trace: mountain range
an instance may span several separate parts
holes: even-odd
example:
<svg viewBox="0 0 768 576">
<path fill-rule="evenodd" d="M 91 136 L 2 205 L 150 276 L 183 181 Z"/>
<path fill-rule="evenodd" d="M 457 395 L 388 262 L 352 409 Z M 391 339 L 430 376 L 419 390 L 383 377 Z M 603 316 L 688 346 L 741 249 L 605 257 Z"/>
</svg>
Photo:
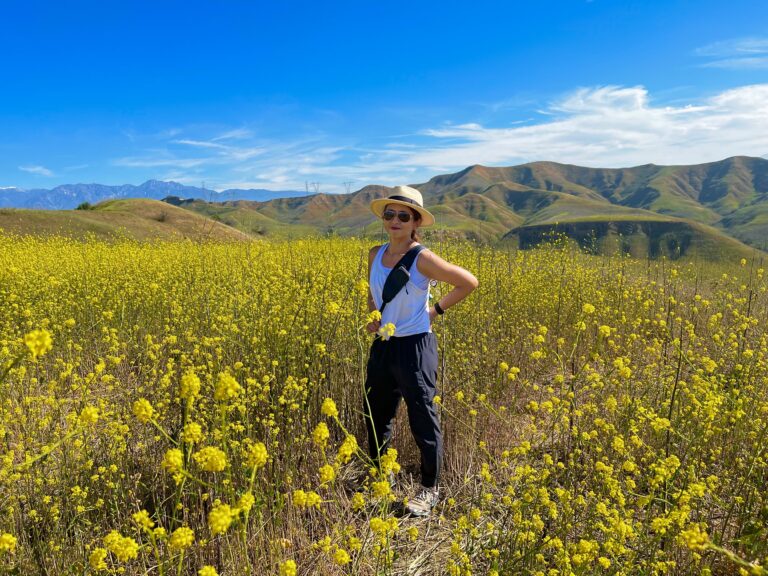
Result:
<svg viewBox="0 0 768 576">
<path fill-rule="evenodd" d="M 411 185 L 420 190 L 441 231 L 489 242 L 512 240 L 525 249 L 560 231 L 585 246 L 592 243 L 599 252 L 609 245 L 639 256 L 678 255 L 694 250 L 711 255 L 719 252 L 750 253 L 750 247 L 765 250 L 768 246 L 768 159 L 740 156 L 704 164 L 677 166 L 644 165 L 630 168 L 608 169 L 592 168 L 542 161 L 510 167 L 471 166 L 455 173 L 436 176 L 424 183 Z M 382 229 L 367 207 L 372 199 L 388 195 L 390 188 L 370 185 L 350 194 L 329 195 L 319 194 L 296 198 L 281 198 L 263 202 L 242 201 L 214 203 L 167 197 L 166 201 L 218 220 L 252 235 L 295 236 L 315 231 L 374 236 Z"/>
<path fill-rule="evenodd" d="M 57 210 L 71 210 L 86 202 L 92 204 L 111 199 L 140 198 L 159 200 L 170 195 L 200 199 L 213 202 L 228 200 L 250 200 L 263 201 L 281 197 L 292 197 L 307 194 L 303 192 L 290 190 L 282 191 L 275 191 L 263 189 L 230 189 L 219 191 L 156 180 L 150 180 L 138 186 L 128 184 L 113 186 L 98 184 L 71 184 L 61 185 L 51 189 L 26 189 L 11 187 L 0 188 L 0 207 Z"/>
<path fill-rule="evenodd" d="M 707 259 L 729 259 L 747 257 L 768 249 L 768 159 L 739 156 L 705 164 L 672 166 L 650 165 L 613 169 L 591 168 L 545 161 L 506 167 L 470 166 L 458 172 L 436 176 L 424 183 L 411 184 L 422 192 L 426 206 L 436 217 L 437 226 L 423 230 L 426 243 L 435 238 L 459 236 L 486 242 L 512 243 L 520 248 L 530 248 L 560 232 L 588 249 L 601 253 L 619 250 L 640 257 L 697 255 Z M 332 234 L 383 237 L 381 224 L 368 209 L 371 199 L 387 196 L 392 189 L 372 184 L 350 194 L 304 194 L 265 200 L 239 199 L 211 202 L 188 190 L 201 190 L 172 183 L 156 183 L 158 193 L 167 184 L 180 193 L 164 197 L 164 204 L 194 212 L 201 218 L 240 232 L 246 237 L 297 237 L 309 234 Z M 22 212 L 30 214 L 36 211 L 16 211 L 17 225 L 8 225 L 7 210 L 0 210 L 0 228 L 24 232 Z M 106 203 L 114 215 L 148 209 L 147 200 L 141 209 L 126 199 L 115 210 L 115 204 Z M 102 205 L 97 205 L 92 213 L 107 211 Z M 183 226 L 176 231 L 183 236 L 188 235 Z"/>
</svg>

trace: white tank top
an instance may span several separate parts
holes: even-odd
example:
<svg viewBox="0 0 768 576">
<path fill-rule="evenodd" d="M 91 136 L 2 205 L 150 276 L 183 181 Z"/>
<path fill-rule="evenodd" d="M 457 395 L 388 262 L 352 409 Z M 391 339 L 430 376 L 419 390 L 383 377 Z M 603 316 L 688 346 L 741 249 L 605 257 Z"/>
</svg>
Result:
<svg viewBox="0 0 768 576">
<path fill-rule="evenodd" d="M 381 325 L 392 322 L 395 326 L 394 336 L 399 337 L 432 331 L 429 319 L 429 294 L 430 288 L 429 279 L 418 271 L 417 264 L 420 253 L 414 261 L 409 271 L 410 277 L 407 283 L 393 299 L 385 307 L 381 321 Z M 383 286 L 391 270 L 382 264 L 382 257 L 389 243 L 380 247 L 372 265 L 369 283 L 376 308 L 381 309 Z"/>
</svg>

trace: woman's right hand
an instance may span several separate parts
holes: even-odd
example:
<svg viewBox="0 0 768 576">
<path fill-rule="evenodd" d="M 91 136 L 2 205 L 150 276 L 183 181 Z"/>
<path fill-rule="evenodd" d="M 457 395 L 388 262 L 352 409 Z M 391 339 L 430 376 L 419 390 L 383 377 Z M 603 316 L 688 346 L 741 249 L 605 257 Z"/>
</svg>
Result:
<svg viewBox="0 0 768 576">
<path fill-rule="evenodd" d="M 376 320 L 367 324 L 366 328 L 369 333 L 373 333 L 378 332 L 379 329 L 381 325 L 381 321 L 380 320 Z"/>
</svg>

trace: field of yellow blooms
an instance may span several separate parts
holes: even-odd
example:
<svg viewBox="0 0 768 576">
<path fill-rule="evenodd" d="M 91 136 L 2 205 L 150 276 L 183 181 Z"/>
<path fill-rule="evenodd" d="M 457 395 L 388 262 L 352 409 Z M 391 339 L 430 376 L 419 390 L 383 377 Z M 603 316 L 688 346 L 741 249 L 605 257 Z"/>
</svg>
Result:
<svg viewBox="0 0 768 576">
<path fill-rule="evenodd" d="M 366 459 L 362 400 L 366 361 L 372 337 L 366 332 L 367 240 L 330 238 L 255 243 L 108 242 L 0 236 L 0 574 L 230 575 L 521 574 L 552 576 L 607 574 L 768 574 L 768 295 L 761 261 L 734 263 L 731 268 L 586 255 L 555 244 L 531 251 L 508 251 L 461 242 L 427 244 L 441 256 L 470 270 L 481 282 L 475 293 L 435 321 L 440 357 L 438 401 L 446 440 L 440 503 L 430 519 L 408 519 L 393 513 L 413 486 L 419 458 L 404 417 L 397 418 L 394 444 L 377 475 Z M 385 478 L 390 469 L 398 474 L 394 490 Z M 445 294 L 451 286 L 437 285 L 432 295 Z"/>
</svg>

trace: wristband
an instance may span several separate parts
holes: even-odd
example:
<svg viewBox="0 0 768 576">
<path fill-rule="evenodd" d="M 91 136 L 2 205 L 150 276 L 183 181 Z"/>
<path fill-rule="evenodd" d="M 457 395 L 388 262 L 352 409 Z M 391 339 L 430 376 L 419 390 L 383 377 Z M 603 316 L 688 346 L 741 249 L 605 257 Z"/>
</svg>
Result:
<svg viewBox="0 0 768 576">
<path fill-rule="evenodd" d="M 438 301 L 436 301 L 434 305 L 435 311 L 436 309 L 437 314 L 442 315 L 443 315 L 445 311 L 441 308 Z"/>
</svg>

